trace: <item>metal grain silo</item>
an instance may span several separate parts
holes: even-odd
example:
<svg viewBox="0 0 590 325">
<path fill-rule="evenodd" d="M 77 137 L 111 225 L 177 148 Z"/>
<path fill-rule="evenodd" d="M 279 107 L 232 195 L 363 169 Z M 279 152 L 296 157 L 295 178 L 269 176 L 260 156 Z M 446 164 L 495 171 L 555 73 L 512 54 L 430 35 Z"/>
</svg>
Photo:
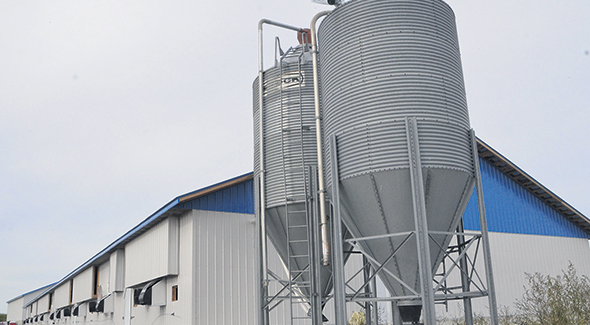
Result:
<svg viewBox="0 0 590 325">
<path fill-rule="evenodd" d="M 328 189 L 337 181 L 343 222 L 355 238 L 377 237 L 359 241 L 360 246 L 376 265 L 383 265 L 385 271 L 379 275 L 393 296 L 409 296 L 420 291 L 421 283 L 431 284 L 432 279 L 420 278 L 420 264 L 427 263 L 431 273 L 436 271 L 451 238 L 449 234 L 435 233 L 455 231 L 473 188 L 474 172 L 471 136 L 454 14 L 448 5 L 439 0 L 354 0 L 337 8 L 324 19 L 318 31 L 321 87 L 325 142 L 334 139 L 337 161 L 328 162 L 338 179 L 332 179 L 330 171 L 326 172 Z M 421 206 L 425 209 L 426 245 L 428 252 L 419 252 L 420 242 L 403 235 L 412 232 L 417 233 L 424 230 L 416 217 Z M 422 205 L 415 202 L 422 191 Z"/>
<path fill-rule="evenodd" d="M 260 182 L 256 195 L 257 205 L 264 213 L 265 231 L 285 265 L 289 277 L 286 281 L 292 306 L 298 305 L 309 308 L 313 296 L 320 299 L 317 303 L 321 315 L 321 305 L 332 289 L 331 265 L 320 265 L 319 255 L 314 257 L 314 249 L 319 247 L 319 238 L 313 238 L 313 229 L 319 230 L 319 221 L 313 221 L 313 216 L 318 217 L 317 178 L 317 167 L 318 163 L 316 133 L 316 125 L 310 45 L 304 44 L 285 52 L 275 66 L 263 72 L 263 96 L 259 96 L 259 78 L 253 83 L 254 99 L 255 178 Z M 302 308 L 291 308 L 292 313 L 299 312 Z M 318 271 L 314 271 L 312 261 L 314 261 Z M 317 290 L 312 287 L 316 280 Z M 259 105 L 262 97 L 263 106 Z"/>
</svg>

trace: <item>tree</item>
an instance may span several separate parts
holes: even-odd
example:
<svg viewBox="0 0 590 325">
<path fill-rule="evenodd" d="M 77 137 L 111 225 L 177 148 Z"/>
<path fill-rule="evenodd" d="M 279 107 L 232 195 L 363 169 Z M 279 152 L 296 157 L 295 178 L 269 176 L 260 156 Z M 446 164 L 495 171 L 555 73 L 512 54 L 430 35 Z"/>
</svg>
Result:
<svg viewBox="0 0 590 325">
<path fill-rule="evenodd" d="M 577 276 L 574 266 L 570 263 L 566 271 L 562 271 L 563 275 L 554 277 L 547 275 L 542 275 L 538 272 L 534 274 L 526 274 L 529 287 L 525 287 L 525 292 L 520 300 L 516 300 L 516 306 L 518 310 L 518 323 L 526 325 L 562 324 L 567 325 L 577 325 L 590 324 L 590 279 L 586 276 Z"/>
<path fill-rule="evenodd" d="M 0 314 L 0 321 L 6 321 L 7 319 L 7 315 L 5 314 Z"/>
</svg>

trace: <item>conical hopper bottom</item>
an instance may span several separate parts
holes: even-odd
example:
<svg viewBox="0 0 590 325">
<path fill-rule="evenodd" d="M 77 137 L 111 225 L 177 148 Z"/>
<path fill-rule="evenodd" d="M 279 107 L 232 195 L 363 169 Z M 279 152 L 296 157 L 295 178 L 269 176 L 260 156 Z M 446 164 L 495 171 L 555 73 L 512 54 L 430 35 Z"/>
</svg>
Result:
<svg viewBox="0 0 590 325">
<path fill-rule="evenodd" d="M 409 168 L 399 169 L 365 174 L 340 180 L 340 189 L 342 220 L 355 238 L 410 232 L 415 231 L 415 225 L 411 183 Z M 465 206 L 472 192 L 474 181 L 472 175 L 464 171 L 444 168 L 423 168 L 423 173 L 428 229 L 432 231 L 454 232 L 457 226 Z M 373 263 L 376 269 L 383 263 L 385 271 L 380 271 L 379 276 L 390 293 L 394 296 L 403 296 L 414 295 L 409 288 L 420 294 L 419 259 L 415 234 L 409 238 L 405 235 L 364 241 L 359 241 L 359 245 Z M 451 239 L 450 235 L 431 234 L 430 249 L 431 271 L 435 273 L 443 257 L 443 253 Z M 398 250 L 394 257 L 390 258 L 395 250 Z M 400 283 L 395 277 L 403 281 L 405 286 Z M 406 242 L 400 247 L 405 238 Z"/>
</svg>

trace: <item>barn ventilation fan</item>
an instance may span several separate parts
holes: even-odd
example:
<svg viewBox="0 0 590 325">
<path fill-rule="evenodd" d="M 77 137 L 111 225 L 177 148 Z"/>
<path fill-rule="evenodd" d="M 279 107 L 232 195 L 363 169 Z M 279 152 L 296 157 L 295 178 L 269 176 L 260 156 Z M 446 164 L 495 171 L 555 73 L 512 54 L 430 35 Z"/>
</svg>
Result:
<svg viewBox="0 0 590 325">
<path fill-rule="evenodd" d="M 102 299 L 101 300 L 97 302 L 96 309 L 97 312 L 104 312 L 104 298 Z"/>
<path fill-rule="evenodd" d="M 72 314 L 74 316 L 78 316 L 82 317 L 86 316 L 87 309 L 86 308 L 83 302 L 79 304 L 76 304 L 73 309 Z"/>
<path fill-rule="evenodd" d="M 89 301 L 88 306 L 88 311 L 92 313 L 97 312 L 97 301 L 95 300 L 93 301 Z"/>
<path fill-rule="evenodd" d="M 162 306 L 166 305 L 166 284 L 164 279 L 157 279 L 159 280 L 154 280 L 148 283 L 141 288 L 134 289 L 134 303 L 137 305 L 149 305 Z"/>
</svg>

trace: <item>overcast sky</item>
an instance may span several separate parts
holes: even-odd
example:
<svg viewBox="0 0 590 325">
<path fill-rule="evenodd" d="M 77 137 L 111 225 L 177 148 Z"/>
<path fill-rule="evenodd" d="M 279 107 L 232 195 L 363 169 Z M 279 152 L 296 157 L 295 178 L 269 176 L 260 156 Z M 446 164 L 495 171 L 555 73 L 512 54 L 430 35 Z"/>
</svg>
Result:
<svg viewBox="0 0 590 325">
<path fill-rule="evenodd" d="M 0 312 L 6 312 L 6 301 L 26 292 L 57 281 L 176 196 L 242 174 L 252 170 L 252 83 L 257 75 L 257 22 L 263 18 L 306 27 L 315 13 L 332 8 L 305 0 L 205 1 L 120 0 L 0 1 L 0 239 Z M 450 0 L 456 15 L 471 122 L 478 136 L 583 213 L 590 217 L 589 125 L 590 115 L 590 0 L 473 1 Z M 293 33 L 280 33 L 284 47 L 295 45 Z M 266 27 L 267 45 L 278 31 Z M 271 58 L 271 46 L 265 56 Z"/>
</svg>

